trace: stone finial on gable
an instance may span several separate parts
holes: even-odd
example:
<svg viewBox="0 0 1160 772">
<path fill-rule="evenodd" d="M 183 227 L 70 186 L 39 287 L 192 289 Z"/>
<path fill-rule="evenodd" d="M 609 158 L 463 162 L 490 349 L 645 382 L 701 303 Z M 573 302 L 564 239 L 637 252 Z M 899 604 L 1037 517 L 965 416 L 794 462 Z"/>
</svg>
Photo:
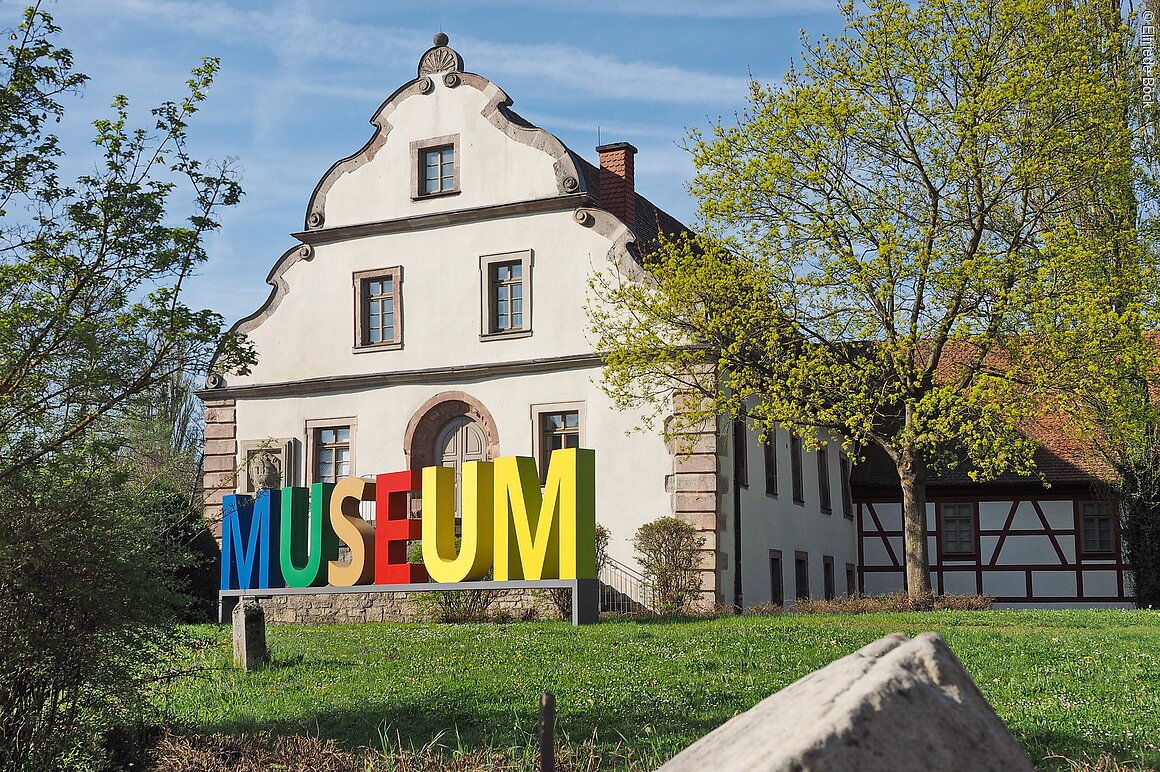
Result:
<svg viewBox="0 0 1160 772">
<path fill-rule="evenodd" d="M 426 51 L 421 57 L 418 67 L 418 77 L 442 73 L 448 73 L 463 72 L 464 63 L 462 57 L 453 49 L 448 46 L 449 39 L 446 34 L 439 32 L 434 37 L 434 46 Z"/>
</svg>

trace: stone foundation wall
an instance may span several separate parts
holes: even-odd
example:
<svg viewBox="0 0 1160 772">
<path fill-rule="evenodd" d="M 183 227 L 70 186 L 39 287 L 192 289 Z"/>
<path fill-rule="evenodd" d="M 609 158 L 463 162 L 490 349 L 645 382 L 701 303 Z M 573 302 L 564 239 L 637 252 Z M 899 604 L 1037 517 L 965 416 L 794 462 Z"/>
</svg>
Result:
<svg viewBox="0 0 1160 772">
<path fill-rule="evenodd" d="M 344 593 L 328 595 L 281 595 L 258 599 L 269 624 L 340 624 L 370 622 L 401 622 L 436 621 L 432 614 L 426 611 L 426 603 L 434 603 L 436 593 L 379 592 L 375 593 Z M 532 614 L 538 619 L 560 619 L 559 613 L 542 590 L 504 590 L 494 592 L 497 596 L 488 608 L 488 617 L 495 619 L 520 619 Z"/>
</svg>

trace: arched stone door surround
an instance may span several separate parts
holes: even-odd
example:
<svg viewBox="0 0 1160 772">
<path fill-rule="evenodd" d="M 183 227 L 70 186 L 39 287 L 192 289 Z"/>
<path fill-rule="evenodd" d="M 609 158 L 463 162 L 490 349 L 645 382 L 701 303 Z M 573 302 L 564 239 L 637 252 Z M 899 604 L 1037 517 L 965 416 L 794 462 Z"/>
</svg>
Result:
<svg viewBox="0 0 1160 772">
<path fill-rule="evenodd" d="M 499 440 L 497 427 L 490 413 L 479 400 L 462 391 L 447 391 L 436 395 L 422 404 L 409 421 L 404 440 L 404 450 L 409 470 L 420 471 L 423 467 L 440 465 L 444 459 L 436 457 L 436 444 L 441 434 L 453 419 L 464 417 L 477 424 L 483 435 L 485 456 L 489 460 L 499 456 Z"/>
</svg>

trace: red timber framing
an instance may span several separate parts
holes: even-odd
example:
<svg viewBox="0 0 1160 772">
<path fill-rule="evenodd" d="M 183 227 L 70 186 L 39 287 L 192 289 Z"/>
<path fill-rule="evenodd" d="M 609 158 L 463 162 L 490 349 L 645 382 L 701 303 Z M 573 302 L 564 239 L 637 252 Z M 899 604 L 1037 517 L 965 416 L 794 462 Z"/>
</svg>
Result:
<svg viewBox="0 0 1160 772">
<path fill-rule="evenodd" d="M 1082 548 L 1082 503 L 1094 500 L 1090 494 L 996 494 L 981 496 L 937 492 L 928 494 L 928 505 L 934 505 L 933 527 L 927 530 L 928 539 L 934 539 L 935 549 L 931 550 L 931 579 L 937 594 L 945 594 L 949 576 L 966 574 L 974 577 L 974 592 L 984 593 L 986 576 L 990 571 L 1006 574 L 1023 573 L 1024 593 L 996 595 L 996 602 L 1017 604 L 1088 603 L 1126 603 L 1134 600 L 1125 587 L 1126 571 L 1118 531 L 1114 533 L 1114 550 L 1107 554 L 1085 555 Z M 901 522 L 884 525 L 883 506 L 902 509 L 899 497 L 859 497 L 856 501 L 858 532 L 858 590 L 865 593 L 867 575 L 884 574 L 897 576 L 897 588 L 904 589 L 903 555 L 898 547 L 902 538 Z M 974 554 L 943 555 L 942 505 L 951 503 L 973 505 Z M 1054 559 L 1049 562 L 1027 563 L 1002 560 L 1011 550 L 1009 537 L 1039 536 L 1046 540 Z M 1037 594 L 1036 581 L 1059 571 L 1075 575 L 1075 595 L 1046 594 L 1043 587 Z M 1093 594 L 1092 590 L 1085 592 L 1084 573 L 1093 571 L 1107 573 L 1115 571 L 1115 594 Z M 1041 504 L 1049 501 L 1069 501 L 1073 515 L 1069 528 L 1053 527 Z M 1009 509 L 1001 528 L 980 529 L 980 504 L 985 502 L 991 506 L 1004 505 Z M 1021 508 L 1025 515 L 1030 511 L 1038 522 L 1037 526 L 1017 528 L 1013 525 Z M 878 543 L 886 562 L 871 565 L 867 561 L 867 546 Z M 955 582 L 957 589 L 971 583 Z"/>
</svg>

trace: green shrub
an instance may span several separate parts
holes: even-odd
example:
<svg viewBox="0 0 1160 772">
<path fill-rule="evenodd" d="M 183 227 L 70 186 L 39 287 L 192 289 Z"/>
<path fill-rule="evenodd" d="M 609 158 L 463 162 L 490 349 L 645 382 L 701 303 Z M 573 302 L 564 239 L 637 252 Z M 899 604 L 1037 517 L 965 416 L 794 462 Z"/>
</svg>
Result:
<svg viewBox="0 0 1160 772">
<path fill-rule="evenodd" d="M 424 620 L 448 623 L 483 621 L 488 620 L 490 608 L 503 592 L 498 590 L 457 590 L 453 591 L 423 592 L 412 595 L 411 602 Z M 408 548 L 408 562 L 415 564 L 423 564 L 422 543 L 414 540 Z M 461 547 L 461 540 L 458 536 L 455 541 L 456 551 Z"/>
<path fill-rule="evenodd" d="M 705 540 L 692 525 L 672 517 L 664 517 L 640 527 L 634 539 L 634 547 L 638 553 L 638 560 L 653 596 L 653 604 L 656 611 L 663 614 L 680 614 L 690 612 L 700 592 L 699 554 Z"/>
<path fill-rule="evenodd" d="M 96 767 L 103 763 L 107 742 L 116 734 L 122 747 L 129 730 L 141 724 L 147 685 L 169 665 L 175 642 L 173 611 L 181 602 L 172 568 L 181 561 L 173 544 L 165 539 L 167 524 L 166 496 L 127 485 L 125 476 L 99 448 L 64 453 L 0 482 L 0 717 L 0 770 L 32 770 Z"/>
<path fill-rule="evenodd" d="M 503 592 L 498 590 L 455 590 L 451 591 L 425 592 L 412 594 L 411 602 L 425 620 L 447 623 L 486 621 L 489 617 L 489 609 Z"/>
</svg>

